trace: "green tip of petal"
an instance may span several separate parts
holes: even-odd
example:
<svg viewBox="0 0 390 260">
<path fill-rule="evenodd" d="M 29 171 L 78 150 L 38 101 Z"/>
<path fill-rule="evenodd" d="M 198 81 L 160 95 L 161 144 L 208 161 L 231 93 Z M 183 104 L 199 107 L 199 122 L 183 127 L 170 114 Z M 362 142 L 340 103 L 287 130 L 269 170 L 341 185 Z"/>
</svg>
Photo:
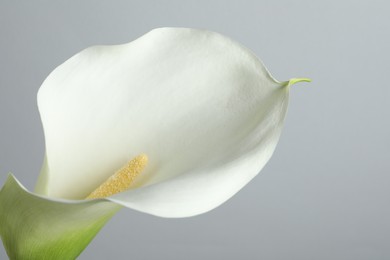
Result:
<svg viewBox="0 0 390 260">
<path fill-rule="evenodd" d="M 293 78 L 288 81 L 283 82 L 282 85 L 285 86 L 290 86 L 300 82 L 311 82 L 312 80 L 308 78 Z"/>
</svg>

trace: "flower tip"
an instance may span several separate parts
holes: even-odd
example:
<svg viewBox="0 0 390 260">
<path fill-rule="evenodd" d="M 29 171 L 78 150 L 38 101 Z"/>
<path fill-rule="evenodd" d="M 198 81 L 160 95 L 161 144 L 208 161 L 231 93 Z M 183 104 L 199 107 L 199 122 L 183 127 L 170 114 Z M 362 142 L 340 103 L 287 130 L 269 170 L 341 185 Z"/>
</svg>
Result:
<svg viewBox="0 0 390 260">
<path fill-rule="evenodd" d="M 11 172 L 9 172 L 6 179 L 5 184 L 7 182 L 14 181 L 18 182 L 16 179 L 15 175 Z"/>
<path fill-rule="evenodd" d="M 290 86 L 300 82 L 311 82 L 312 80 L 308 78 L 293 78 L 286 82 L 288 87 L 289 86 Z"/>
<path fill-rule="evenodd" d="M 288 87 L 300 82 L 311 82 L 312 80 L 308 78 L 293 78 L 287 81 L 282 82 L 281 85 L 281 86 L 286 87 Z"/>
</svg>

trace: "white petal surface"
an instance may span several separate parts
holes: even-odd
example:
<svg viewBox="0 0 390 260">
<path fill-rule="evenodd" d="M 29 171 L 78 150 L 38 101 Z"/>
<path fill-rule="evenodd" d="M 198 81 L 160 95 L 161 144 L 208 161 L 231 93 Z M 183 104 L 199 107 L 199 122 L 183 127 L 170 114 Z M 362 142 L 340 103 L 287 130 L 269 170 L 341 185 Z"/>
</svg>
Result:
<svg viewBox="0 0 390 260">
<path fill-rule="evenodd" d="M 254 177 L 270 158 L 278 140 L 286 111 L 288 98 L 288 88 L 272 78 L 264 66 L 250 51 L 220 34 L 201 30 L 178 28 L 164 28 L 154 30 L 128 44 L 113 46 L 97 46 L 89 48 L 76 55 L 54 70 L 44 82 L 39 92 L 38 102 L 45 132 L 47 160 L 38 185 L 40 193 L 55 197 L 81 200 L 130 159 L 141 153 L 148 154 L 150 163 L 139 181 L 141 188 L 115 195 L 112 200 L 129 207 L 160 216 L 175 217 L 195 215 L 216 207 L 234 194 Z"/>
<path fill-rule="evenodd" d="M 265 118 L 237 145 L 235 150 L 231 151 L 226 151 L 223 158 L 218 162 L 212 165 L 200 165 L 196 168 L 177 177 L 146 187 L 118 194 L 108 199 L 124 206 L 155 215 L 163 217 L 185 217 L 197 215 L 208 211 L 220 205 L 231 197 L 249 182 L 254 177 L 259 173 L 271 156 L 275 148 L 279 138 L 283 121 L 283 117 L 286 111 L 287 105 L 287 99 L 280 100 L 279 93 L 273 98 L 277 98 L 271 109 Z M 283 88 L 280 92 L 285 92 Z"/>
</svg>

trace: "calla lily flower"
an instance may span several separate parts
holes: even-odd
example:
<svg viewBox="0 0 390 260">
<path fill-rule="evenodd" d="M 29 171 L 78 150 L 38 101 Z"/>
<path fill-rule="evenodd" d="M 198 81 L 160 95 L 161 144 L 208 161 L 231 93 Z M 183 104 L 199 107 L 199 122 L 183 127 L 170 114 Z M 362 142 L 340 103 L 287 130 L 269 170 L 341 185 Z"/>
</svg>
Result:
<svg viewBox="0 0 390 260">
<path fill-rule="evenodd" d="M 288 104 L 289 88 L 293 83 L 309 79 L 296 79 L 280 82 L 273 78 L 259 59 L 249 50 L 228 38 L 217 33 L 201 30 L 182 28 L 163 28 L 153 30 L 132 42 L 123 45 L 90 47 L 77 54 L 55 69 L 42 84 L 38 94 L 38 105 L 43 125 L 46 144 L 46 154 L 43 166 L 34 192 L 28 191 L 11 173 L 0 192 L 0 235 L 10 259 L 73 259 L 77 257 L 106 222 L 121 208 L 125 207 L 158 216 L 173 218 L 194 216 L 216 208 L 235 194 L 260 172 L 273 153 L 280 136 Z"/>
</svg>

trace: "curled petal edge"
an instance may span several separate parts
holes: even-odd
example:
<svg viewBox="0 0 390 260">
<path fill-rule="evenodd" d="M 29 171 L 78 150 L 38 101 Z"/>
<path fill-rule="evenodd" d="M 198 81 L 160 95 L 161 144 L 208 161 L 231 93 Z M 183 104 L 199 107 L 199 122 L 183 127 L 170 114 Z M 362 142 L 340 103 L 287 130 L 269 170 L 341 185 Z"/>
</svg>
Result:
<svg viewBox="0 0 390 260">
<path fill-rule="evenodd" d="M 12 259 L 75 259 L 85 248 L 106 223 L 122 206 L 103 200 L 79 201 L 52 200 L 27 191 L 13 175 L 10 173 L 0 192 L 0 235 L 8 255 Z"/>
</svg>

